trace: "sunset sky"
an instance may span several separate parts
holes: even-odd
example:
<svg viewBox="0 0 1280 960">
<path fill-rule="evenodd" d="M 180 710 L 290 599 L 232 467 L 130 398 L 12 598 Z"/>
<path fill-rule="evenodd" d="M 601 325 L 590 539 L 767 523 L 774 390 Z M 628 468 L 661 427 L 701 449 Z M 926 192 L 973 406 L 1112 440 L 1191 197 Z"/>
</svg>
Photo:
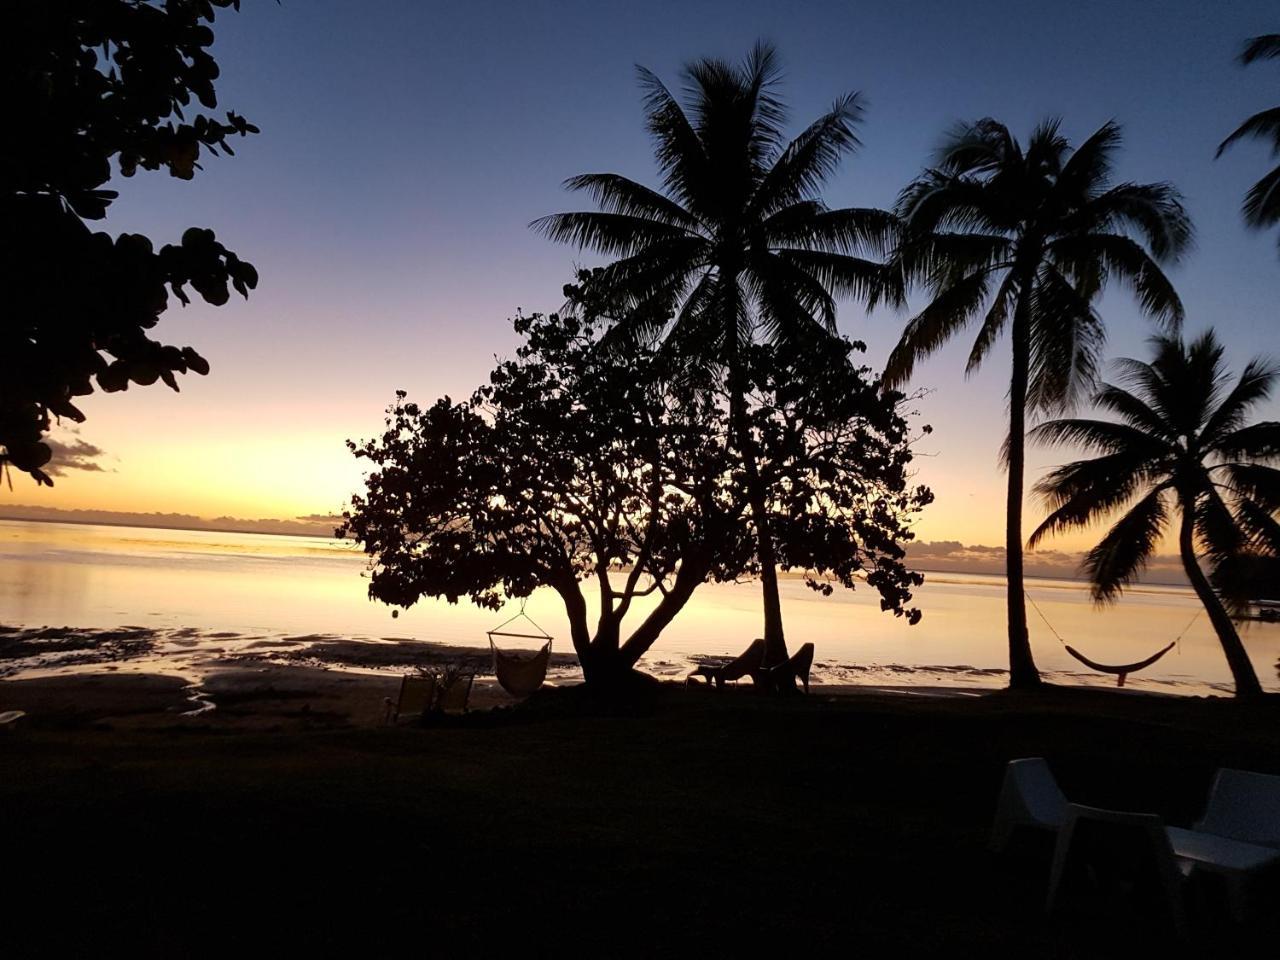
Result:
<svg viewBox="0 0 1280 960">
<path fill-rule="evenodd" d="M 400 0 L 245 0 L 243 13 L 219 16 L 220 106 L 241 112 L 263 129 L 228 158 L 210 158 L 191 184 L 147 173 L 125 183 L 105 227 L 175 242 L 188 225 L 202 225 L 258 268 L 263 281 L 249 301 L 171 310 L 157 329 L 163 342 L 194 345 L 212 362 L 210 377 L 184 377 L 179 396 L 160 386 L 87 399 L 79 439 L 102 449 L 101 472 L 67 471 L 50 492 L 16 476 L 9 503 L 249 517 L 290 517 L 340 511 L 361 475 L 342 441 L 371 435 L 397 387 L 421 401 L 468 394 L 515 344 L 507 319 L 516 310 L 554 310 L 574 264 L 594 260 L 539 238 L 526 227 L 535 217 L 584 205 L 559 187 L 573 173 L 610 170 L 656 184 L 633 65 L 645 64 L 675 87 L 681 63 L 703 55 L 740 58 L 758 37 L 775 41 L 785 62 L 794 132 L 847 90 L 862 90 L 869 104 L 860 149 L 825 194 L 831 206 L 889 206 L 953 121 L 994 115 L 1023 137 L 1046 115 L 1059 115 L 1074 142 L 1114 117 L 1125 127 L 1119 179 L 1172 181 L 1183 191 L 1198 232 L 1197 250 L 1170 272 L 1187 305 L 1189 333 L 1215 324 L 1236 368 L 1252 353 L 1279 350 L 1280 271 L 1275 237 L 1245 231 L 1238 213 L 1241 195 L 1269 166 L 1263 147 L 1245 144 L 1215 162 L 1214 148 L 1245 116 L 1280 101 L 1280 64 L 1239 67 L 1233 59 L 1245 37 L 1280 30 L 1276 2 L 979 2 L 802 4 L 738 2 L 446 4 Z M 921 444 L 920 476 L 939 496 L 918 529 L 922 539 L 1001 543 L 1004 496 L 995 458 L 1003 433 L 1007 350 L 997 350 L 977 378 L 963 378 L 966 337 L 917 370 L 915 385 L 932 391 L 918 406 L 935 432 Z M 906 316 L 843 305 L 840 328 L 869 344 L 868 363 L 880 367 Z M 1142 356 L 1149 328 L 1119 289 L 1100 306 L 1112 334 L 1108 356 Z M 1028 481 L 1064 455 L 1032 449 Z"/>
</svg>

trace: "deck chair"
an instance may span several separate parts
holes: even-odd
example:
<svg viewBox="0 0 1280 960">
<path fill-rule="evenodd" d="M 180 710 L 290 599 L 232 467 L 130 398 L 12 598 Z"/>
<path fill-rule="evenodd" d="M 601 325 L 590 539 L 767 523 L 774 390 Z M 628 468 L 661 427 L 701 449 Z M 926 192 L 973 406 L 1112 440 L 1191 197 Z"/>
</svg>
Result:
<svg viewBox="0 0 1280 960">
<path fill-rule="evenodd" d="M 1280 776 L 1221 767 L 1215 774 L 1203 818 L 1193 826 L 1193 830 L 1258 845 L 1280 848 Z"/>
<path fill-rule="evenodd" d="M 989 847 L 995 852 L 1004 851 L 1017 828 L 1029 828 L 1057 833 L 1065 822 L 1069 804 L 1045 760 L 1037 757 L 1012 760 L 1007 764 L 997 806 Z"/>
<path fill-rule="evenodd" d="M 385 722 L 389 725 L 405 719 L 420 718 L 432 709 L 438 683 L 434 676 L 426 676 L 404 675 L 402 680 L 398 696 L 393 705 L 391 698 L 385 698 L 386 709 Z"/>
<path fill-rule="evenodd" d="M 1065 822 L 1059 832 L 1050 879 L 1047 907 L 1050 913 L 1086 906 L 1100 908 L 1127 927 L 1145 921 L 1172 938 L 1186 939 L 1188 929 L 1183 905 L 1182 878 L 1164 823 L 1158 815 L 1107 810 L 1068 803 Z"/>
<path fill-rule="evenodd" d="M 436 708 L 445 714 L 454 715 L 459 715 L 466 712 L 469 695 L 476 675 L 470 673 L 456 675 L 442 690 L 437 700 Z"/>
<path fill-rule="evenodd" d="M 692 678 L 699 676 L 705 677 L 719 689 L 724 683 L 735 681 L 750 674 L 754 682 L 759 683 L 764 672 L 763 664 L 766 650 L 764 639 L 755 639 L 742 654 L 727 663 L 720 665 L 701 664 L 686 677 L 686 686 Z"/>
<path fill-rule="evenodd" d="M 795 679 L 802 683 L 805 694 L 809 693 L 809 678 L 815 654 L 815 646 L 811 641 L 802 645 L 791 658 L 769 670 L 769 679 L 775 690 L 782 691 L 793 690 Z"/>
</svg>

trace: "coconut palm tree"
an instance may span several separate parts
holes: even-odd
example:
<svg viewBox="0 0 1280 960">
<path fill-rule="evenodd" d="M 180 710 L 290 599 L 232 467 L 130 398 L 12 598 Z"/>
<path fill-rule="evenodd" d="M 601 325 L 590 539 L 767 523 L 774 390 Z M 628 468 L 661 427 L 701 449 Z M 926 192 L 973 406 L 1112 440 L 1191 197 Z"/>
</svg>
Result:
<svg viewBox="0 0 1280 960">
<path fill-rule="evenodd" d="M 891 387 L 907 382 L 916 363 L 976 320 L 980 324 L 965 372 L 976 371 L 1007 327 L 1012 343 L 1012 372 L 1009 394 L 1009 429 L 1003 456 L 1008 472 L 1006 529 L 1010 687 L 1021 688 L 1040 684 L 1027 633 L 1023 585 L 1022 523 L 1025 420 L 1028 412 L 1059 412 L 1072 402 L 1082 386 L 1092 383 L 1106 330 L 1093 305 L 1109 280 L 1123 281 L 1133 290 L 1143 311 L 1174 330 L 1184 313 L 1179 298 L 1156 262 L 1175 259 L 1190 241 L 1191 227 L 1177 193 L 1169 184 L 1111 184 L 1111 167 L 1121 138 L 1117 125 L 1108 122 L 1073 151 L 1054 120 L 1038 125 L 1024 148 L 1000 122 L 986 119 L 953 130 L 938 155 L 936 164 L 904 189 L 897 205 L 904 235 L 890 262 L 892 282 L 925 287 L 932 299 L 907 325 L 888 362 L 883 380 Z"/>
<path fill-rule="evenodd" d="M 640 67 L 647 125 L 663 181 L 657 190 L 616 174 L 594 173 L 569 178 L 565 187 L 586 193 L 600 209 L 556 214 L 531 224 L 549 238 L 617 258 L 592 280 L 624 321 L 614 332 L 626 336 L 664 336 L 666 345 L 695 369 L 712 372 L 728 387 L 735 444 L 744 463 L 762 571 L 766 643 L 770 662 L 786 656 L 772 539 L 746 408 L 745 350 L 757 337 L 792 346 L 835 333 L 836 297 L 849 294 L 869 300 L 876 289 L 879 265 L 861 257 L 864 252 L 884 254 L 895 222 L 889 212 L 866 209 L 828 209 L 819 192 L 844 157 L 858 146 L 855 129 L 863 110 L 856 93 L 838 97 L 831 109 L 789 143 L 783 136 L 786 111 L 777 93 L 779 75 L 776 52 L 768 45 L 759 43 L 741 65 L 703 58 L 684 68 L 686 97 L 683 105 L 653 73 Z"/>
<path fill-rule="evenodd" d="M 1033 439 L 1054 444 L 1078 444 L 1100 455 L 1058 467 L 1035 486 L 1052 511 L 1028 539 L 1031 547 L 1051 533 L 1086 527 L 1119 512 L 1121 516 L 1083 561 L 1097 602 L 1112 602 L 1142 571 L 1176 513 L 1182 565 L 1218 636 L 1240 696 L 1261 694 L 1259 681 L 1229 615 L 1198 561 L 1202 555 L 1214 565 L 1229 564 L 1259 547 L 1273 552 L 1280 544 L 1280 527 L 1275 518 L 1280 496 L 1280 421 L 1245 422 L 1250 409 L 1269 395 L 1280 368 L 1260 358 L 1251 359 L 1233 386 L 1223 363 L 1223 350 L 1210 330 L 1187 345 L 1177 336 L 1155 337 L 1153 361 L 1120 360 L 1121 386 L 1103 384 L 1093 398 L 1096 405 L 1118 417 L 1118 421 L 1059 419 L 1043 423 L 1031 432 Z"/>
<path fill-rule="evenodd" d="M 1251 227 L 1264 229 L 1280 223 L 1280 165 L 1277 165 L 1251 188 L 1246 195 L 1243 208 L 1246 223 Z M 1273 155 L 1280 155 L 1280 105 L 1257 113 L 1247 119 L 1219 145 L 1216 156 L 1220 156 L 1232 144 L 1244 138 L 1255 138 L 1271 144 Z M 1280 33 L 1255 37 L 1247 41 L 1239 59 L 1244 66 L 1263 59 L 1280 59 Z"/>
</svg>

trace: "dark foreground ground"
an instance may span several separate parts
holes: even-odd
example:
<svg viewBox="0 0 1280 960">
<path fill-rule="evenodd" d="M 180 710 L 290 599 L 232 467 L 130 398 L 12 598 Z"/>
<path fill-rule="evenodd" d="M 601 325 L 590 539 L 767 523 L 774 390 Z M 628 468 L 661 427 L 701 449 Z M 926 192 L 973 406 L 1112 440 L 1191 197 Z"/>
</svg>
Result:
<svg viewBox="0 0 1280 960">
<path fill-rule="evenodd" d="M 1214 767 L 1227 764 L 1280 773 L 1280 708 L 1273 702 L 1246 709 L 1230 702 L 1060 691 L 1035 696 L 940 699 L 883 695 L 778 700 L 666 688 L 643 716 L 608 716 L 584 710 L 574 690 L 545 691 L 528 706 L 429 727 L 386 729 L 278 702 L 272 730 L 228 722 L 234 702 L 216 719 L 153 724 L 110 721 L 81 695 L 79 711 L 48 712 L 0 736 L 0 956 L 592 956 L 743 955 L 1137 957 L 1177 954 L 1151 924 L 1045 918 L 1042 908 L 1047 868 L 1032 852 L 998 861 L 983 848 L 1005 760 L 1046 755 L 1071 798 L 1097 805 L 1158 812 L 1183 826 L 1197 817 Z M 1213 888 L 1196 891 L 1199 942 L 1181 947 L 1194 957 L 1280 956 L 1279 898 L 1272 887 L 1251 925 L 1233 929 L 1220 918 Z M 170 681 L 120 678 L 140 713 L 177 695 Z M 0 683 L 9 706 L 29 706 L 38 687 Z M 252 711 L 252 693 L 240 692 L 241 719 Z"/>
</svg>

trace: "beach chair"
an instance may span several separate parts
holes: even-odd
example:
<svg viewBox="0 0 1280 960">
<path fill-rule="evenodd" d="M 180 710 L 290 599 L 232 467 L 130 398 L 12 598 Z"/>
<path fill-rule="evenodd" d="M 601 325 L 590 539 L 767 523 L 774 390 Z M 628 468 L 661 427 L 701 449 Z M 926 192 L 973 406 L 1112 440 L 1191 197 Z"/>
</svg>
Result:
<svg viewBox="0 0 1280 960">
<path fill-rule="evenodd" d="M 1057 833 L 1065 821 L 1069 804 L 1045 760 L 1039 757 L 1010 760 L 1006 767 L 991 834 L 990 847 L 995 853 L 1004 851 L 1017 828 L 1029 828 Z"/>
<path fill-rule="evenodd" d="M 402 680 L 398 696 L 393 705 L 391 698 L 385 698 L 386 710 L 385 723 L 390 725 L 406 719 L 416 718 L 420 719 L 432 708 L 438 682 L 434 676 L 426 676 L 404 675 Z"/>
<path fill-rule="evenodd" d="M 465 713 L 467 709 L 467 704 L 474 680 L 475 675 L 470 673 L 456 675 L 445 685 L 438 698 L 436 708 L 444 714 L 457 715 Z"/>
<path fill-rule="evenodd" d="M 1107 810 L 1068 803 L 1065 821 L 1059 831 L 1050 878 L 1047 908 L 1050 913 L 1083 907 L 1099 908 L 1128 928 L 1145 921 L 1154 933 L 1165 933 L 1165 939 L 1186 939 L 1188 930 L 1183 903 L 1182 875 L 1162 819 L 1158 815 Z"/>
<path fill-rule="evenodd" d="M 770 669 L 769 680 L 774 689 L 780 691 L 794 690 L 794 682 L 799 679 L 805 693 L 809 693 L 809 679 L 815 652 L 815 646 L 811 641 L 802 645 L 793 656 L 785 662 Z"/>
<path fill-rule="evenodd" d="M 755 639 L 741 655 L 720 666 L 705 664 L 700 665 L 686 677 L 686 685 L 695 677 L 700 676 L 705 677 L 719 689 L 724 683 L 735 681 L 750 674 L 754 682 L 759 683 L 764 672 L 765 643 L 764 639 Z"/>
<path fill-rule="evenodd" d="M 1249 843 L 1280 849 L 1280 776 L 1221 767 L 1215 774 L 1203 818 L 1193 825 L 1193 830 Z"/>
</svg>

